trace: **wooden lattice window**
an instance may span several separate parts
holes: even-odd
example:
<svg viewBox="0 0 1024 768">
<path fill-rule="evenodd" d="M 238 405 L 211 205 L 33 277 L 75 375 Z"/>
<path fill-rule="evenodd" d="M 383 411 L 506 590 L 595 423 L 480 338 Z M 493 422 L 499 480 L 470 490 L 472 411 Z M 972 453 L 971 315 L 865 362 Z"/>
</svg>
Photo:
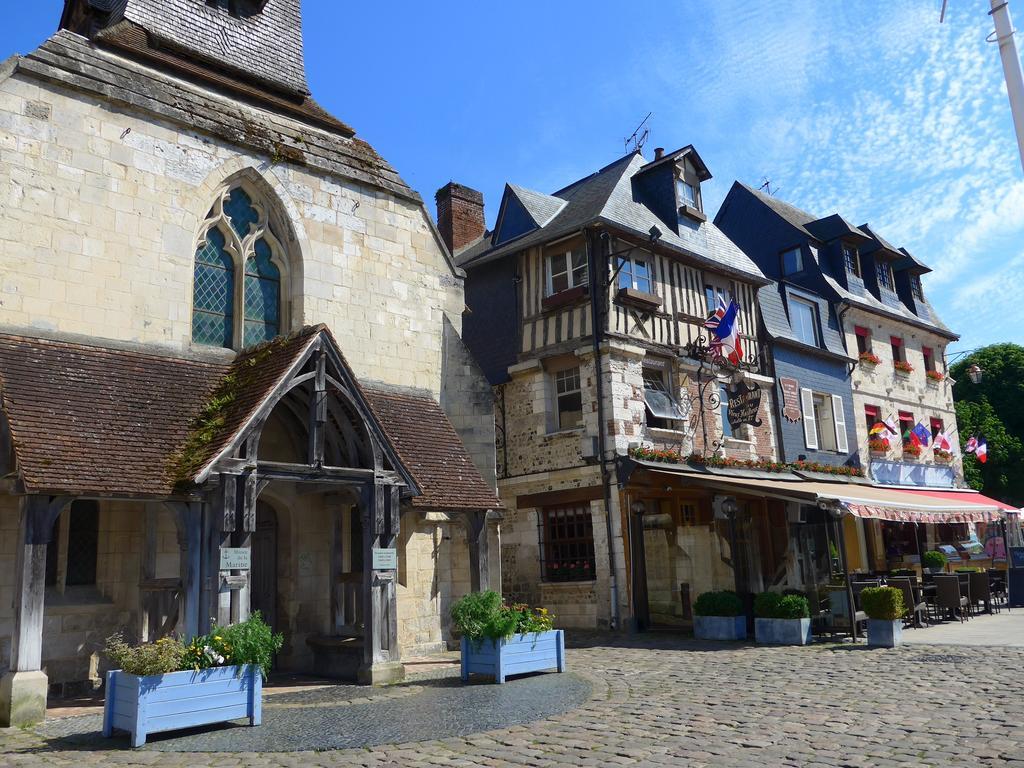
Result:
<svg viewBox="0 0 1024 768">
<path fill-rule="evenodd" d="M 548 507 L 541 510 L 539 516 L 541 543 L 541 566 L 544 580 L 554 582 L 587 581 L 595 578 L 595 555 L 591 512 L 587 505 L 562 507 Z"/>
<path fill-rule="evenodd" d="M 96 585 L 97 576 L 99 513 L 99 506 L 95 500 L 74 501 L 69 509 L 62 513 L 55 522 L 47 550 L 45 582 L 47 586 L 54 586 L 63 591 L 64 587 Z"/>
</svg>

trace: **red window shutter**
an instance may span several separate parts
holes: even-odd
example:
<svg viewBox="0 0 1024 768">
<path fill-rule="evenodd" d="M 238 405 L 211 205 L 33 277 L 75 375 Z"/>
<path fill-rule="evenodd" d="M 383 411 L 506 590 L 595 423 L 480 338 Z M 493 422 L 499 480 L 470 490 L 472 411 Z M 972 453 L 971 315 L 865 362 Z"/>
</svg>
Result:
<svg viewBox="0 0 1024 768">
<path fill-rule="evenodd" d="M 892 346 L 897 347 L 902 346 L 903 341 L 902 338 L 893 336 L 890 339 Z"/>
<path fill-rule="evenodd" d="M 877 418 L 879 415 L 879 407 L 872 405 L 865 405 L 865 411 L 866 415 L 873 418 Z"/>
</svg>

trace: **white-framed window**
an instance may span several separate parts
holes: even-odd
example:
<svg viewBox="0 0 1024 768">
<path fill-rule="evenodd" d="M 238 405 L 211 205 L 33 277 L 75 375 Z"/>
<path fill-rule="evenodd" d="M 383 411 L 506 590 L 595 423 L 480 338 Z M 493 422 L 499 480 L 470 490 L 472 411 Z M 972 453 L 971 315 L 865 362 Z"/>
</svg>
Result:
<svg viewBox="0 0 1024 768">
<path fill-rule="evenodd" d="M 620 267 L 618 279 L 618 287 L 632 289 L 650 294 L 652 293 L 651 262 L 647 256 L 619 256 L 618 261 Z"/>
<path fill-rule="evenodd" d="M 686 205 L 699 210 L 697 187 L 682 178 L 677 178 L 676 185 L 678 204 L 680 206 Z"/>
<path fill-rule="evenodd" d="M 891 264 L 880 260 L 876 260 L 876 274 L 879 286 L 887 289 L 892 290 L 894 285 Z"/>
<path fill-rule="evenodd" d="M 803 255 L 800 247 L 796 247 L 784 251 L 781 256 L 782 271 L 783 275 L 791 275 L 803 271 Z"/>
<path fill-rule="evenodd" d="M 546 262 L 547 270 L 547 295 L 553 295 L 572 288 L 588 285 L 588 268 L 586 250 L 584 246 L 574 248 L 548 254 Z"/>
<path fill-rule="evenodd" d="M 583 415 L 580 370 L 578 366 L 557 371 L 553 373 L 555 396 L 556 425 L 558 430 L 574 429 L 583 425 Z"/>
<path fill-rule="evenodd" d="M 791 327 L 797 339 L 811 346 L 819 346 L 817 306 L 811 302 L 791 296 L 789 300 Z"/>
<path fill-rule="evenodd" d="M 685 418 L 673 389 L 671 373 L 665 361 L 645 361 L 642 371 L 646 418 L 647 427 L 665 429 L 679 429 L 679 422 Z"/>
<path fill-rule="evenodd" d="M 815 392 L 808 388 L 801 388 L 801 405 L 806 447 L 810 450 L 847 453 L 849 446 L 846 430 L 844 404 L 841 396 Z"/>
<path fill-rule="evenodd" d="M 705 275 L 704 279 L 705 289 L 706 308 L 708 316 L 716 311 L 718 304 L 718 297 L 722 298 L 727 305 L 732 298 L 732 292 L 726 284 L 716 281 L 715 278 Z"/>
</svg>

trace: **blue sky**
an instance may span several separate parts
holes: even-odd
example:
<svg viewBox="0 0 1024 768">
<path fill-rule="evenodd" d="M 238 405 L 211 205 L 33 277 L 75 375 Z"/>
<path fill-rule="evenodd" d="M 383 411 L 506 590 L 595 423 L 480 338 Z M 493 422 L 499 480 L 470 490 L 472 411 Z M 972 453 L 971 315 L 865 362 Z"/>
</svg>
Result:
<svg viewBox="0 0 1024 768">
<path fill-rule="evenodd" d="M 371 142 L 433 206 L 433 191 L 451 179 L 483 190 L 491 222 L 506 180 L 549 193 L 621 156 L 624 138 L 651 111 L 649 150 L 694 144 L 715 176 L 704 188 L 705 208 L 713 213 L 735 178 L 757 186 L 767 176 L 781 198 L 822 216 L 837 210 L 857 224 L 866 222 L 934 268 L 924 286 L 946 323 L 963 335 L 960 350 L 999 341 L 1024 342 L 1024 186 L 997 49 L 983 40 L 992 27 L 982 0 L 951 0 L 945 24 L 938 24 L 939 0 L 902 0 L 898 3 L 804 0 L 723 0 L 621 3 L 602 0 L 496 4 L 457 0 L 436 3 L 363 3 L 304 0 L 305 36 L 310 85 L 317 99 Z M 56 28 L 62 2 L 38 0 L 6 15 L 0 34 L 0 54 L 29 51 Z M 1024 29 L 1024 2 L 1014 8 Z"/>
</svg>

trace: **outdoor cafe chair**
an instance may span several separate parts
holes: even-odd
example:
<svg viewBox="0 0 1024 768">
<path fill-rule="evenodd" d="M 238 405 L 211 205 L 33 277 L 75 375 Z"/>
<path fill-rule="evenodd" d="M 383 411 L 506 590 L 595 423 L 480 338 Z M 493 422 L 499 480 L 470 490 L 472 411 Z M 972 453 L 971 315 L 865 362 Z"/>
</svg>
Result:
<svg viewBox="0 0 1024 768">
<path fill-rule="evenodd" d="M 936 575 L 935 579 L 936 591 L 936 602 L 939 609 L 947 611 L 952 615 L 960 619 L 961 623 L 965 620 L 964 612 L 968 607 L 968 598 L 962 595 L 960 589 L 960 579 L 955 575 Z"/>
<path fill-rule="evenodd" d="M 996 606 L 997 610 L 1001 610 L 1002 605 L 1005 604 L 1009 612 L 1008 597 L 1006 587 L 1006 576 L 1005 572 L 995 569 L 988 569 L 988 575 L 990 588 L 990 592 L 993 598 L 993 604 Z"/>
<path fill-rule="evenodd" d="M 967 598 L 968 618 L 976 614 L 975 600 L 972 596 L 971 581 L 969 572 L 959 572 L 955 574 L 959 583 L 961 595 Z"/>
<path fill-rule="evenodd" d="M 984 606 L 985 612 L 992 614 L 994 611 L 989 578 L 987 573 L 978 571 L 969 573 L 970 591 L 970 598 L 975 605 L 980 604 Z"/>
<path fill-rule="evenodd" d="M 908 577 L 896 577 L 888 579 L 887 585 L 901 589 L 903 594 L 905 609 L 905 620 L 909 620 L 915 628 L 924 626 L 923 616 L 927 611 L 928 606 Z"/>
</svg>

